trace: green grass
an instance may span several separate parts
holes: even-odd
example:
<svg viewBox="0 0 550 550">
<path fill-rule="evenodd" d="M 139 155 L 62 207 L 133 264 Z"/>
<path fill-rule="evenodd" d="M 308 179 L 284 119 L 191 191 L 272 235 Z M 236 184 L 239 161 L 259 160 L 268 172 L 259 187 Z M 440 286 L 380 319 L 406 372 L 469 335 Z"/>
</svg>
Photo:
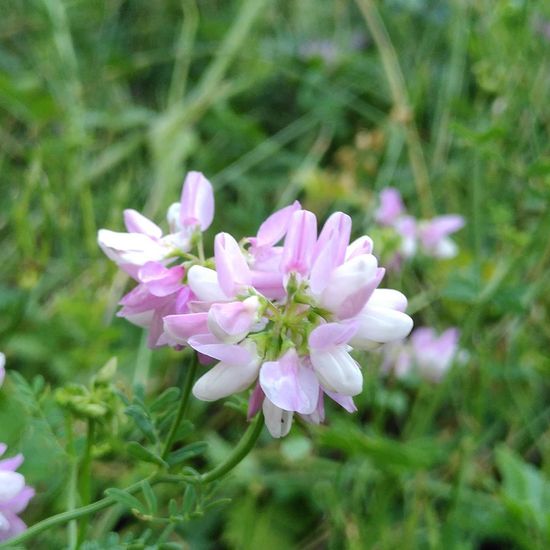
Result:
<svg viewBox="0 0 550 550">
<path fill-rule="evenodd" d="M 76 422 L 74 450 L 67 449 L 65 418 L 55 399 L 55 390 L 70 382 L 87 384 L 109 357 L 118 357 L 117 387 L 127 393 L 147 375 L 147 401 L 180 380 L 181 354 L 165 349 L 148 353 L 138 329 L 113 316 L 126 284 L 95 243 L 97 228 L 122 229 L 122 208 L 138 208 L 160 222 L 167 206 L 178 199 L 182 177 L 189 168 L 204 171 L 216 188 L 217 214 L 210 236 L 223 229 L 239 237 L 253 234 L 261 220 L 276 207 L 297 198 L 322 217 L 339 208 L 353 214 L 355 234 L 371 233 L 376 192 L 390 184 L 400 189 L 411 212 L 461 213 L 468 224 L 456 237 L 462 251 L 453 261 L 415 261 L 385 283 L 408 294 L 416 325 L 459 326 L 470 359 L 438 385 L 381 379 L 374 355 L 362 357 L 366 385 L 355 416 L 331 408 L 326 427 L 297 426 L 281 443 L 264 435 L 256 449 L 217 492 L 234 500 L 165 534 L 168 540 L 196 548 L 465 549 L 542 549 L 550 547 L 550 361 L 549 356 L 550 194 L 550 39 L 543 30 L 550 25 L 550 9 L 544 1 L 376 1 L 389 41 L 375 42 L 362 14 L 372 8 L 371 1 L 218 1 L 30 0 L 3 2 L 0 13 L 0 349 L 7 354 L 8 368 L 21 374 L 31 386 L 11 372 L 0 393 L 0 440 L 27 454 L 23 471 L 39 493 L 24 515 L 29 524 L 67 509 L 70 465 L 84 451 L 84 423 Z M 93 467 L 93 497 L 100 498 L 104 489 L 129 485 L 148 471 L 125 454 L 121 441 L 137 435 L 119 410 L 113 430 L 102 430 Z M 206 458 L 192 459 L 195 467 L 219 463 L 246 429 L 241 409 L 192 401 L 190 415 L 197 429 L 186 440 L 209 442 Z M 151 545 L 163 528 L 138 521 L 120 506 L 94 516 L 88 549 L 125 548 L 111 532 L 138 539 L 149 526 Z M 334 62 L 300 55 L 309 43 L 329 39 L 337 52 Z M 58 528 L 38 537 L 34 548 L 60 548 L 67 543 L 68 530 Z M 163 485 L 156 489 L 160 507 L 181 493 L 179 488 Z M 402 116 L 408 102 L 413 118 Z"/>
</svg>

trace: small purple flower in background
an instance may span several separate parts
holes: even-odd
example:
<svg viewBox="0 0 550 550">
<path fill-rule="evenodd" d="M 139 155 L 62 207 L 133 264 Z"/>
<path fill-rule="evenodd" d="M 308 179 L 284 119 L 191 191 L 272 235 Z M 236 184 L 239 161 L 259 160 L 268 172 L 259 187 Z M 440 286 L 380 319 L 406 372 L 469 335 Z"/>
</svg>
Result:
<svg viewBox="0 0 550 550">
<path fill-rule="evenodd" d="M 0 353 L 0 386 L 2 386 L 5 376 L 5 356 L 1 351 Z"/>
<path fill-rule="evenodd" d="M 20 466 L 24 459 L 21 453 L 13 457 L 0 460 L 0 541 L 3 541 L 21 533 L 26 530 L 26 525 L 17 515 L 26 508 L 28 503 L 35 493 L 34 489 L 26 485 L 24 476 L 14 470 Z M 6 452 L 7 447 L 4 443 L 0 443 L 0 457 Z"/>
<path fill-rule="evenodd" d="M 408 341 L 390 343 L 382 347 L 383 358 L 382 370 L 386 372 L 393 371 L 398 378 L 404 378 L 412 372 L 416 372 L 422 377 L 433 382 L 439 382 L 455 362 L 463 362 L 467 356 L 459 348 L 458 344 L 460 334 L 457 328 L 450 328 L 439 335 L 433 328 L 421 327 L 414 330 Z"/>
<path fill-rule="evenodd" d="M 407 214 L 399 191 L 394 188 L 386 188 L 380 192 L 380 203 L 378 208 L 375 212 L 375 219 L 380 225 L 393 228 L 400 237 L 401 242 L 397 257 L 391 263 L 396 266 L 400 266 L 402 258 L 411 258 L 419 251 L 428 256 L 443 259 L 454 258 L 458 252 L 458 246 L 448 237 L 462 228 L 465 223 L 462 216 L 453 214 L 440 216 L 427 220 L 418 220 Z"/>
</svg>

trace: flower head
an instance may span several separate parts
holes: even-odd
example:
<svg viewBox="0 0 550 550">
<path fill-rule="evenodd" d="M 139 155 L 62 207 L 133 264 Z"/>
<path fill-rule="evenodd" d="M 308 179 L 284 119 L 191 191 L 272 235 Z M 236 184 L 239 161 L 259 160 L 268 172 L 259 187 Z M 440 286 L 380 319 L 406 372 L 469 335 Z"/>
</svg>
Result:
<svg viewBox="0 0 550 550">
<path fill-rule="evenodd" d="M 148 341 L 150 348 L 174 343 L 164 331 L 163 318 L 169 315 L 189 312 L 189 303 L 196 299 L 186 281 L 192 266 L 203 263 L 201 258 L 190 254 L 194 245 L 201 242 L 202 234 L 212 223 L 214 212 L 214 201 L 212 185 L 200 172 L 188 172 L 182 188 L 181 201 L 170 206 L 167 215 L 170 232 L 163 236 L 162 228 L 135 210 L 124 210 L 124 222 L 128 233 L 120 233 L 102 229 L 98 233 L 98 243 L 107 256 L 139 284 L 121 299 L 122 308 L 117 315 L 149 330 Z"/>
<path fill-rule="evenodd" d="M 400 292 L 378 288 L 384 274 L 372 252 L 372 241 L 366 236 L 350 244 L 351 220 L 345 213 L 334 213 L 318 233 L 316 216 L 295 204 L 276 213 L 262 224 L 258 236 L 245 240 L 240 246 L 229 234 L 221 233 L 215 239 L 215 270 L 199 266 L 192 267 L 188 276 L 189 284 L 200 305 L 190 305 L 197 311 L 167 316 L 164 320 L 165 331 L 178 342 L 189 345 L 201 354 L 218 362 L 196 382 L 192 392 L 197 398 L 209 401 L 222 398 L 255 385 L 250 402 L 250 415 L 262 409 L 270 433 L 275 437 L 285 436 L 290 428 L 295 412 L 308 422 L 320 423 L 324 417 L 324 397 L 329 397 L 350 412 L 355 411 L 352 397 L 362 391 L 363 377 L 360 366 L 349 352 L 405 337 L 412 328 L 412 319 L 404 313 L 406 299 Z M 284 237 L 283 245 L 276 252 L 277 243 Z"/>
<path fill-rule="evenodd" d="M 433 328 L 419 327 L 412 334 L 408 342 L 397 342 L 384 346 L 383 351 L 384 359 L 382 367 L 384 371 L 392 370 L 399 379 L 406 376 L 415 371 L 422 377 L 433 382 L 439 382 L 456 361 L 462 362 L 465 358 L 465 354 L 460 350 L 458 345 L 460 333 L 457 328 L 450 328 L 439 335 Z"/>
<path fill-rule="evenodd" d="M 21 533 L 26 529 L 26 525 L 17 515 L 24 510 L 30 500 L 35 494 L 34 489 L 26 485 L 24 476 L 16 471 L 23 461 L 23 456 L 19 454 L 14 457 L 0 460 L 0 542 L 9 539 Z M 0 457 L 6 452 L 7 447 L 4 443 L 0 443 Z"/>
<path fill-rule="evenodd" d="M 402 259 L 412 257 L 419 251 L 428 256 L 442 259 L 453 258 L 458 252 L 458 246 L 450 239 L 450 235 L 461 229 L 465 223 L 463 216 L 453 214 L 440 216 L 425 220 L 418 220 L 407 213 L 400 194 L 396 188 L 386 188 L 380 193 L 379 206 L 375 213 L 375 219 L 380 225 L 393 228 L 401 240 L 398 253 L 391 263 L 394 267 L 400 265 Z"/>
</svg>

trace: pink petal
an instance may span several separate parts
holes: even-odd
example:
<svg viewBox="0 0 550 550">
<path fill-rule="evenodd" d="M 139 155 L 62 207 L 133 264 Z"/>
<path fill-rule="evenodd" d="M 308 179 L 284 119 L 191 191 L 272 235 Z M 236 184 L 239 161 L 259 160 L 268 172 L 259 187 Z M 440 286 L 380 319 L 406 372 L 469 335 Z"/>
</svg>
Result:
<svg viewBox="0 0 550 550">
<path fill-rule="evenodd" d="M 346 256 L 346 260 L 349 260 L 357 256 L 364 254 L 371 254 L 373 250 L 373 242 L 371 238 L 367 236 L 362 236 L 354 241 L 347 247 Z"/>
<path fill-rule="evenodd" d="M 132 209 L 126 209 L 123 213 L 125 225 L 129 233 L 141 233 L 153 239 L 160 239 L 162 236 L 162 231 L 160 227 L 137 211 Z"/>
<path fill-rule="evenodd" d="M 23 455 L 20 453 L 12 457 L 6 459 L 0 460 L 0 471 L 14 471 L 19 468 L 19 466 L 23 463 L 24 459 Z"/>
<path fill-rule="evenodd" d="M 424 246 L 428 248 L 433 248 L 444 238 L 453 233 L 461 229 L 465 224 L 463 216 L 450 214 L 437 217 L 425 223 L 420 230 L 420 237 Z"/>
<path fill-rule="evenodd" d="M 281 240 L 286 233 L 293 213 L 300 210 L 302 205 L 296 200 L 294 203 L 277 211 L 268 217 L 260 226 L 256 239 L 254 239 L 254 246 L 259 247 L 272 246 Z"/>
<path fill-rule="evenodd" d="M 212 223 L 214 212 L 214 199 L 212 185 L 201 172 L 191 171 L 186 176 L 182 190 L 180 212 L 180 222 L 183 227 L 189 227 L 200 226 L 201 231 L 205 231 Z"/>
<path fill-rule="evenodd" d="M 177 343 L 186 344 L 189 338 L 195 335 L 207 333 L 208 331 L 207 321 L 208 315 L 207 313 L 188 313 L 190 314 L 170 315 L 164 317 L 164 331 Z"/>
<path fill-rule="evenodd" d="M 259 383 L 257 383 L 250 397 L 249 402 L 247 414 L 247 419 L 250 420 L 255 416 L 262 406 L 265 395 Z"/>
<path fill-rule="evenodd" d="M 326 350 L 336 346 L 340 346 L 348 343 L 353 337 L 357 329 L 357 323 L 350 321 L 343 323 L 328 323 L 319 326 L 312 331 L 308 341 L 310 348 L 321 350 Z"/>
<path fill-rule="evenodd" d="M 338 393 L 326 390 L 324 390 L 327 395 L 333 400 L 350 413 L 353 413 L 357 411 L 357 408 L 352 397 L 347 395 L 342 395 Z"/>
<path fill-rule="evenodd" d="M 238 244 L 234 238 L 227 233 L 219 233 L 215 238 L 215 261 L 219 284 L 224 293 L 229 297 L 234 297 L 246 287 L 251 285 L 251 278 L 250 271 L 245 258 Z"/>
<path fill-rule="evenodd" d="M 270 299 L 278 299 L 283 298 L 286 294 L 281 273 L 275 272 L 253 271 L 251 273 L 251 285 L 259 292 Z"/>
<path fill-rule="evenodd" d="M 189 338 L 188 343 L 190 347 L 203 354 L 230 365 L 235 365 L 237 366 L 247 364 L 252 361 L 254 356 L 250 349 L 256 349 L 249 346 L 222 343 L 212 335 L 208 334 L 199 334 Z"/>
<path fill-rule="evenodd" d="M 167 296 L 174 293 L 182 287 L 182 282 L 185 272 L 184 266 L 175 266 L 167 269 L 161 262 L 148 262 L 140 268 L 138 274 L 139 280 L 146 285 L 151 294 L 160 297 Z"/>
<path fill-rule="evenodd" d="M 392 225 L 396 220 L 400 216 L 406 211 L 402 202 L 401 196 L 398 190 L 390 187 L 383 190 L 380 194 L 380 205 L 375 215 L 375 218 L 377 222 L 383 225 Z"/>
<path fill-rule="evenodd" d="M 319 384 L 313 370 L 308 366 L 300 363 L 297 353 L 292 349 L 277 361 L 264 362 L 260 370 L 260 384 L 267 398 L 279 408 L 289 411 L 294 411 L 304 414 L 310 414 L 316 409 L 319 395 Z"/>
<path fill-rule="evenodd" d="M 341 212 L 335 212 L 326 221 L 320 233 L 315 247 L 314 258 L 316 258 L 331 239 L 336 239 L 336 244 L 334 263 L 335 266 L 340 265 L 344 260 L 351 233 L 352 222 L 350 216 Z"/>
<path fill-rule="evenodd" d="M 315 215 L 311 212 L 305 210 L 301 210 L 293 213 L 285 240 L 281 265 L 282 272 L 286 274 L 294 272 L 304 275 L 308 274 L 311 264 L 315 245 L 317 238 L 317 223 Z"/>
</svg>

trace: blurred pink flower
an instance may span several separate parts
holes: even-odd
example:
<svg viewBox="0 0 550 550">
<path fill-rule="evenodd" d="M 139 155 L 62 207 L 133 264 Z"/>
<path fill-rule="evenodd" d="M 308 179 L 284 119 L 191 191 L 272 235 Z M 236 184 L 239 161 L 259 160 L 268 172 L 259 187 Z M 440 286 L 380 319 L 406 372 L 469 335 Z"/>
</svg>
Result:
<svg viewBox="0 0 550 550">
<path fill-rule="evenodd" d="M 26 508 L 28 503 L 33 497 L 35 493 L 34 489 L 26 485 L 24 476 L 14 470 L 20 466 L 24 459 L 22 454 L 19 454 L 14 457 L 0 460 L 0 541 L 7 540 L 23 532 L 27 528 L 25 524 L 17 515 Z M 4 443 L 0 443 L 0 457 L 6 452 L 7 447 Z"/>
<path fill-rule="evenodd" d="M 439 335 L 433 328 L 420 327 L 413 332 L 408 342 L 397 342 L 384 346 L 383 351 L 384 359 L 382 369 L 387 372 L 392 370 L 398 378 L 407 376 L 412 372 L 416 372 L 422 377 L 434 382 L 439 382 L 456 361 L 463 362 L 467 356 L 458 347 L 460 333 L 457 328 L 450 328 Z"/>
<path fill-rule="evenodd" d="M 440 216 L 427 220 L 418 220 L 407 214 L 399 191 L 394 188 L 386 188 L 380 192 L 380 203 L 378 208 L 375 212 L 375 219 L 380 225 L 393 228 L 400 237 L 401 241 L 396 257 L 391 260 L 390 267 L 397 268 L 401 266 L 403 258 L 409 258 L 414 256 L 419 252 L 432 257 L 443 259 L 452 258 L 458 253 L 458 246 L 450 239 L 450 235 L 461 229 L 465 224 L 464 217 L 454 214 Z"/>
</svg>

